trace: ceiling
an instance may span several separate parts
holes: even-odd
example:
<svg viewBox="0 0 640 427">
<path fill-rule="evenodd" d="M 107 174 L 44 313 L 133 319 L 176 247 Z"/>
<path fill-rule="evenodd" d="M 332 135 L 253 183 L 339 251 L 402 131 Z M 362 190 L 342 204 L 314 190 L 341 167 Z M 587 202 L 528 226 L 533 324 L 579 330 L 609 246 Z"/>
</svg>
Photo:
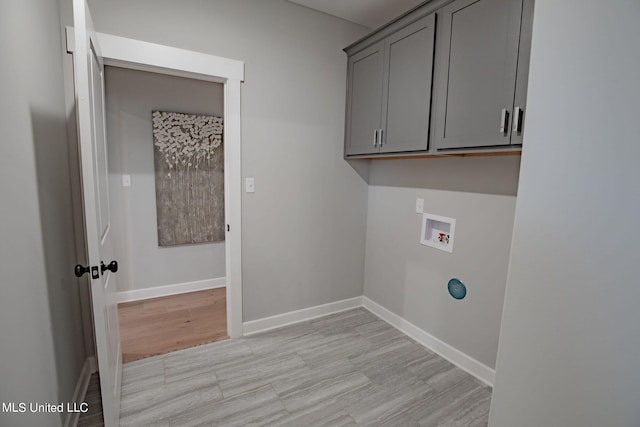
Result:
<svg viewBox="0 0 640 427">
<path fill-rule="evenodd" d="M 423 2 L 425 0 L 288 0 L 291 2 L 322 12 L 371 28 L 377 28 Z"/>
</svg>

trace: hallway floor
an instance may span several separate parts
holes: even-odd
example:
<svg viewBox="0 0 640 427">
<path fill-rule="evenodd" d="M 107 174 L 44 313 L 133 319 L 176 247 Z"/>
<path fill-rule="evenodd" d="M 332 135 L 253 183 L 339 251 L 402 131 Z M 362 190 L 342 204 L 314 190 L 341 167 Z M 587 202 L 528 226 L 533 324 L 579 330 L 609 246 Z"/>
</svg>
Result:
<svg viewBox="0 0 640 427">
<path fill-rule="evenodd" d="M 94 373 L 91 377 L 85 397 L 84 402 L 88 403 L 88 412 L 79 414 L 79 417 L 77 427 L 104 427 L 102 401 L 100 391 L 100 381 L 98 373 Z"/>
<path fill-rule="evenodd" d="M 487 425 L 491 390 L 473 377 L 420 345 L 364 309 L 360 308 L 239 339 L 228 340 L 128 363 L 124 366 L 121 411 L 122 426 L 331 426 L 434 426 L 483 427 Z"/>
<path fill-rule="evenodd" d="M 218 341 L 227 338 L 226 311 L 226 288 L 220 288 L 118 304 L 123 359 L 124 363 Z"/>
</svg>

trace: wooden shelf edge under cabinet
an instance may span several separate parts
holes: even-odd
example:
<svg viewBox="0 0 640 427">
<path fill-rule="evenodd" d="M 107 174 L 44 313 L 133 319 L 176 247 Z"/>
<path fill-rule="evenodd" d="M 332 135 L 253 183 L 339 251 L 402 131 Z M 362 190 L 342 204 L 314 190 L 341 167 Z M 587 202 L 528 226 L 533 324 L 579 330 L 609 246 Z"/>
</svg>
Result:
<svg viewBox="0 0 640 427">
<path fill-rule="evenodd" d="M 487 157 L 510 156 L 521 156 L 522 147 L 510 147 L 506 149 L 489 150 L 485 149 L 479 150 L 460 150 L 445 152 L 402 153 L 392 153 L 370 154 L 345 156 L 345 160 L 389 160 L 408 159 L 431 158 L 462 157 Z"/>
</svg>

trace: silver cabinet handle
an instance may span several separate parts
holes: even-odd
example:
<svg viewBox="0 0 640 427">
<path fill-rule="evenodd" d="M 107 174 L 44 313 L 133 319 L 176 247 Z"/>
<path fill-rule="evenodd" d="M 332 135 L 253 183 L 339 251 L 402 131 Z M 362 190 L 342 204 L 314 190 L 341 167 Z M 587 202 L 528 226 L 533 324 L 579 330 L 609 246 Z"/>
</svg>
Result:
<svg viewBox="0 0 640 427">
<path fill-rule="evenodd" d="M 505 108 L 504 107 L 501 111 L 500 132 L 501 134 L 506 135 L 508 129 L 509 111 Z"/>
<path fill-rule="evenodd" d="M 380 146 L 381 148 L 383 144 L 384 146 L 385 141 L 384 140 L 384 129 L 380 129 L 379 136 L 379 140 Z"/>
<path fill-rule="evenodd" d="M 513 126 L 512 131 L 517 133 L 521 133 L 522 131 L 522 118 L 523 112 L 522 108 L 518 107 L 514 107 L 514 113 Z"/>
<path fill-rule="evenodd" d="M 374 131 L 373 146 L 376 147 L 378 146 L 378 129 L 375 129 Z"/>
</svg>

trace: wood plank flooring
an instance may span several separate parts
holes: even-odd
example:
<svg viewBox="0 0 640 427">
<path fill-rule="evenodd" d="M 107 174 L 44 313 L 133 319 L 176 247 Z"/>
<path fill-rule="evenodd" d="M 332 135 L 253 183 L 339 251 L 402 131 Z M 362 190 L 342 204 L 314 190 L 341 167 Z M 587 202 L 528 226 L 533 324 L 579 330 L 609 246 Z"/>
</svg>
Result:
<svg viewBox="0 0 640 427">
<path fill-rule="evenodd" d="M 465 372 L 428 350 L 364 309 L 360 308 L 244 338 L 228 340 L 124 364 L 120 421 L 122 426 L 359 426 L 418 426 L 483 427 L 487 425 L 491 390 Z"/>
<path fill-rule="evenodd" d="M 213 342 L 227 338 L 226 311 L 226 288 L 213 289 L 139 301 L 118 304 L 123 361 L 124 363 Z"/>
</svg>

